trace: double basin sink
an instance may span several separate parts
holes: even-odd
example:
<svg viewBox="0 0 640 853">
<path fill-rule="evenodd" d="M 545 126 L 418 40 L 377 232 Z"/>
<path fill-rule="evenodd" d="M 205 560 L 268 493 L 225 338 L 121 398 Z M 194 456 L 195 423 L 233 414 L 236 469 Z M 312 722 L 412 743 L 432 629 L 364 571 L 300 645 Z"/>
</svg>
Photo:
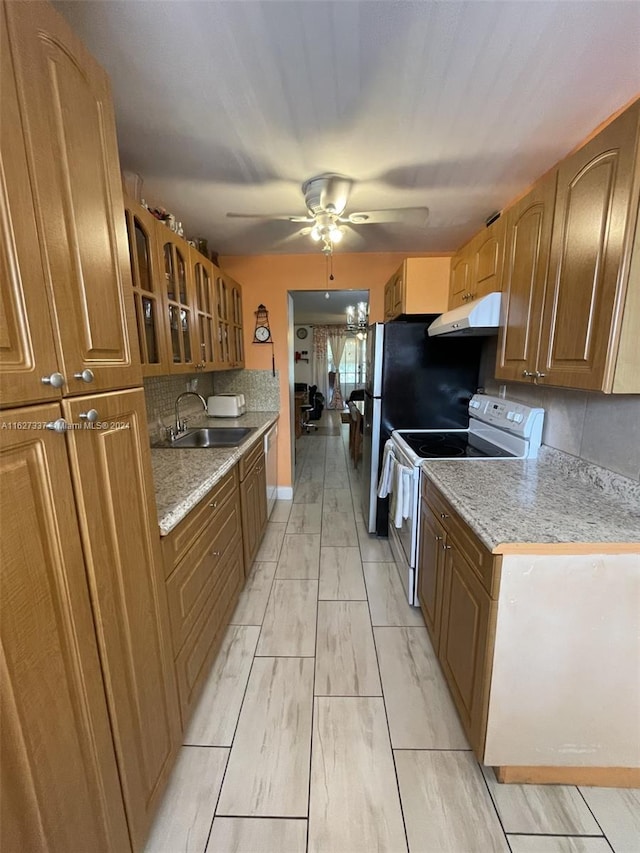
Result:
<svg viewBox="0 0 640 853">
<path fill-rule="evenodd" d="M 191 448 L 214 448 L 235 447 L 242 443 L 251 433 L 255 432 L 256 427 L 206 427 L 189 429 L 175 440 L 166 442 L 162 447 L 180 449 Z"/>
</svg>

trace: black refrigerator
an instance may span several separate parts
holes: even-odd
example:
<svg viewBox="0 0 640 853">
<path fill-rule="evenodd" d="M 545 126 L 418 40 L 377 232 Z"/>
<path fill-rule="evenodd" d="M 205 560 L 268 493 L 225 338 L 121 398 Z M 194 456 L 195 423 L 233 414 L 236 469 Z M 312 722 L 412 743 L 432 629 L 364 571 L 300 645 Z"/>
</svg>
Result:
<svg viewBox="0 0 640 853">
<path fill-rule="evenodd" d="M 394 429 L 446 429 L 467 427 L 469 421 L 467 408 L 471 397 L 477 388 L 480 358 L 483 339 L 479 337 L 428 337 L 427 328 L 439 314 L 413 320 L 374 324 L 368 327 L 367 344 L 365 401 L 363 432 L 362 492 L 362 509 L 365 523 L 369 532 L 384 536 L 388 534 L 388 498 L 381 499 L 376 496 L 384 445 Z"/>
</svg>

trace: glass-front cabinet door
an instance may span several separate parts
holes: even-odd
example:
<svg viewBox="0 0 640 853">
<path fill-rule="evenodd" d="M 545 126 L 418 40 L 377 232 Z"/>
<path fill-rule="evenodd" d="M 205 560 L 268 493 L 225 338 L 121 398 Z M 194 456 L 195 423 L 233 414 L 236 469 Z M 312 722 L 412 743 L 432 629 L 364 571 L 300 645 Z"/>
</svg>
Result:
<svg viewBox="0 0 640 853">
<path fill-rule="evenodd" d="M 231 367 L 237 368 L 244 367 L 244 347 L 243 332 L 242 309 L 242 293 L 241 286 L 236 282 L 231 279 L 227 278 L 228 295 L 230 306 L 231 341 L 230 354 Z"/>
<path fill-rule="evenodd" d="M 218 362 L 218 367 L 231 367 L 230 349 L 231 343 L 231 336 L 229 302 L 229 289 L 227 283 L 220 270 L 214 267 L 215 283 L 215 301 L 217 328 L 217 340 Z"/>
<path fill-rule="evenodd" d="M 197 337 L 194 333 L 193 300 L 191 289 L 190 265 L 187 257 L 188 244 L 167 229 L 166 235 L 161 235 L 162 248 L 161 253 L 164 274 L 166 306 L 169 328 L 171 361 L 170 372 L 179 372 L 194 371 L 199 360 L 194 343 Z"/>
<path fill-rule="evenodd" d="M 197 348 L 195 355 L 196 367 L 201 370 L 214 370 L 218 363 L 218 355 L 216 351 L 216 326 L 214 285 L 213 264 L 205 257 L 195 249 L 191 249 L 190 255 L 193 271 L 195 295 L 195 321 Z"/>
<path fill-rule="evenodd" d="M 157 268 L 156 237 L 158 222 L 146 209 L 125 196 L 125 213 L 134 298 L 139 348 L 143 375 L 148 376 L 167 374 L 170 369 L 165 337 L 165 327 L 161 283 Z"/>
</svg>

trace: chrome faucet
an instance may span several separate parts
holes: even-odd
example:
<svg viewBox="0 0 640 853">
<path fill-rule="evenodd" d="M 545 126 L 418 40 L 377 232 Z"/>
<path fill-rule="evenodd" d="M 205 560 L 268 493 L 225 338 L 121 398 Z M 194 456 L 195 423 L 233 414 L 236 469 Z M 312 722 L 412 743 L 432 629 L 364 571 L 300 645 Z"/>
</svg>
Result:
<svg viewBox="0 0 640 853">
<path fill-rule="evenodd" d="M 201 402 L 205 411 L 207 411 L 207 403 L 204 397 L 196 392 L 190 391 L 182 392 L 176 399 L 175 404 L 175 425 L 168 428 L 168 434 L 171 441 L 175 440 L 185 432 L 187 427 L 186 420 L 180 420 L 179 409 L 180 401 L 185 397 L 191 395 L 196 396 Z"/>
</svg>

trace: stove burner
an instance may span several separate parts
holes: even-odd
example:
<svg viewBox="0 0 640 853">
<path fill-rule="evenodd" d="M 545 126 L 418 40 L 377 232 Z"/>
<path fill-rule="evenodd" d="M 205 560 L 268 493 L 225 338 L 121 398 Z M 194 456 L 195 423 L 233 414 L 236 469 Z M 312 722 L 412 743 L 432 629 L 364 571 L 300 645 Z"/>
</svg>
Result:
<svg viewBox="0 0 640 853">
<path fill-rule="evenodd" d="M 432 442 L 421 444 L 415 451 L 423 458 L 442 456 L 451 457 L 459 457 L 465 455 L 465 448 L 448 443 L 444 443 L 444 436 L 439 436 Z"/>
</svg>

